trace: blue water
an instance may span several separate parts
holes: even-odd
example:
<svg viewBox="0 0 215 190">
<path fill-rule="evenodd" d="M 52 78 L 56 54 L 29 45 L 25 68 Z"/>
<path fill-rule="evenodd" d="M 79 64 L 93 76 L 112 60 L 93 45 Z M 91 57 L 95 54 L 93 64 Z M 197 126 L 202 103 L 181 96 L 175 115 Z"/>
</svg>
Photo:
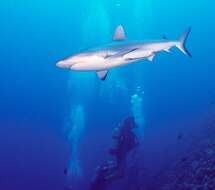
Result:
<svg viewBox="0 0 215 190">
<path fill-rule="evenodd" d="M 87 189 L 94 174 L 96 167 L 109 157 L 108 150 L 112 143 L 112 132 L 114 127 L 125 117 L 132 114 L 131 105 L 131 96 L 136 93 L 139 86 L 144 93 L 142 97 L 142 111 L 145 123 L 144 139 L 143 143 L 146 169 L 148 176 L 143 179 L 144 183 L 153 181 L 150 177 L 165 166 L 168 162 L 172 162 L 181 151 L 181 147 L 176 146 L 176 137 L 178 133 L 195 134 L 198 128 L 198 124 L 210 107 L 210 102 L 215 99 L 214 50 L 215 17 L 213 13 L 215 5 L 213 1 L 176 0 L 172 1 L 166 0 L 91 0 L 55 0 L 49 1 L 1 0 L 0 5 L 0 53 L 1 57 L 0 84 L 0 188 L 6 190 L 30 189 L 41 190 L 54 189 L 59 190 L 65 188 L 65 177 L 63 170 L 68 164 L 71 157 L 71 142 L 68 138 L 68 131 L 65 130 L 66 122 L 74 121 L 70 113 L 80 104 L 84 110 L 84 126 L 82 130 L 78 149 L 83 170 L 82 179 L 77 189 Z M 75 73 L 55 67 L 56 62 L 83 49 L 106 42 L 110 42 L 114 29 L 118 24 L 122 24 L 129 39 L 141 40 L 148 39 L 160 39 L 164 35 L 171 39 L 176 39 L 189 26 L 193 27 L 186 46 L 192 54 L 192 58 L 187 57 L 178 50 L 174 48 L 170 54 L 162 53 L 156 56 L 153 62 L 144 61 L 110 71 L 106 81 L 101 82 L 94 73 Z M 112 188 L 120 189 L 124 185 L 116 183 Z M 170 152 L 168 156 L 164 155 L 166 148 Z M 192 137 L 188 135 L 188 142 Z"/>
</svg>

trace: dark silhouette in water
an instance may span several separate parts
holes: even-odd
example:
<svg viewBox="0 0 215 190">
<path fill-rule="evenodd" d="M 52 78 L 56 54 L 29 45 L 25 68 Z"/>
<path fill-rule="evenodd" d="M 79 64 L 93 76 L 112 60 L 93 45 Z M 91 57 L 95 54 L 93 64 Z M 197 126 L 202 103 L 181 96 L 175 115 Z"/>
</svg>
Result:
<svg viewBox="0 0 215 190">
<path fill-rule="evenodd" d="M 118 172 L 122 175 L 123 175 L 126 162 L 126 157 L 127 155 L 138 143 L 137 137 L 133 131 L 133 129 L 137 127 L 133 117 L 127 117 L 123 122 L 116 130 L 117 132 L 118 130 L 118 134 L 114 134 L 112 138 L 116 141 L 115 145 L 116 143 L 115 147 L 110 149 L 110 154 L 115 157 L 116 161 L 117 169 L 118 167 Z"/>
<path fill-rule="evenodd" d="M 108 184 L 109 184 L 113 181 L 122 178 L 124 175 L 124 171 L 126 167 L 126 162 L 127 154 L 138 145 L 138 141 L 133 129 L 137 127 L 133 117 L 127 117 L 122 123 L 119 127 L 115 128 L 117 134 L 114 134 L 113 137 L 116 143 L 115 147 L 111 148 L 110 150 L 110 154 L 114 157 L 114 161 L 109 161 L 107 162 L 103 165 L 99 167 L 97 171 L 96 176 L 92 183 L 91 182 L 90 190 L 102 190 L 106 188 Z"/>
<path fill-rule="evenodd" d="M 91 190 L 101 190 L 105 189 L 108 184 L 112 179 L 113 173 L 115 173 L 116 167 L 113 163 L 114 162 L 107 161 L 109 162 L 107 162 L 103 165 L 99 166 L 97 169 L 95 178 L 91 184 L 90 189 Z"/>
<path fill-rule="evenodd" d="M 182 140 L 183 136 L 182 132 L 181 134 L 180 132 L 177 136 L 177 140 L 179 141 Z"/>
<path fill-rule="evenodd" d="M 64 175 L 67 175 L 68 173 L 68 169 L 66 167 L 64 170 Z"/>
<path fill-rule="evenodd" d="M 181 162 L 185 162 L 189 159 L 187 157 L 183 157 L 182 159 L 181 157 Z"/>
</svg>

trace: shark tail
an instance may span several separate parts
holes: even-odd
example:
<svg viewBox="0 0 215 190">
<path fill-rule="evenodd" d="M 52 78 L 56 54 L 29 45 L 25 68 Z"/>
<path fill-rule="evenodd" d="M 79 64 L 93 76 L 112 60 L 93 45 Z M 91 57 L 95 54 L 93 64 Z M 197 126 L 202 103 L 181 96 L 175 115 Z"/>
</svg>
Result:
<svg viewBox="0 0 215 190">
<path fill-rule="evenodd" d="M 186 42 L 189 35 L 191 31 L 191 27 L 190 27 L 183 33 L 182 34 L 176 44 L 176 47 L 180 50 L 186 55 L 190 57 L 192 57 L 191 53 L 187 50 L 186 46 Z"/>
</svg>

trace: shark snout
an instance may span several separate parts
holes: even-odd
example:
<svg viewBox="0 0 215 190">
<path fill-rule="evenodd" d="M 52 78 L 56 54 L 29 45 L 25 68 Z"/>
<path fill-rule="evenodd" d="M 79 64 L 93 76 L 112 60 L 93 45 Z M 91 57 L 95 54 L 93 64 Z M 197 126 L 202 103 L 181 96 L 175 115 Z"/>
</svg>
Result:
<svg viewBox="0 0 215 190">
<path fill-rule="evenodd" d="M 84 61 L 85 59 L 86 58 L 78 55 L 76 56 L 74 56 L 69 59 L 70 63 L 73 64 L 79 63 Z"/>
<path fill-rule="evenodd" d="M 60 68 L 65 68 L 64 63 L 63 61 L 60 61 L 56 63 L 56 66 Z"/>
<path fill-rule="evenodd" d="M 73 63 L 63 60 L 64 61 L 60 61 L 56 63 L 56 65 L 57 67 L 66 69 L 71 67 L 73 64 Z"/>
</svg>

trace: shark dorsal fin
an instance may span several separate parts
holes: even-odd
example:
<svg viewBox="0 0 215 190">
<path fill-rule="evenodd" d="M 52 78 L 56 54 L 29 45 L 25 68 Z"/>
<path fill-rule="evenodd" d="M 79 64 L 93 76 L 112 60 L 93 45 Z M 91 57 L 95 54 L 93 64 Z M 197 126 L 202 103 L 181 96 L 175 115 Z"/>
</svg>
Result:
<svg viewBox="0 0 215 190">
<path fill-rule="evenodd" d="M 113 40 L 116 41 L 121 41 L 126 39 L 126 37 L 124 29 L 122 25 L 121 25 L 117 26 L 117 28 L 115 30 L 115 32 L 113 36 Z"/>
</svg>

